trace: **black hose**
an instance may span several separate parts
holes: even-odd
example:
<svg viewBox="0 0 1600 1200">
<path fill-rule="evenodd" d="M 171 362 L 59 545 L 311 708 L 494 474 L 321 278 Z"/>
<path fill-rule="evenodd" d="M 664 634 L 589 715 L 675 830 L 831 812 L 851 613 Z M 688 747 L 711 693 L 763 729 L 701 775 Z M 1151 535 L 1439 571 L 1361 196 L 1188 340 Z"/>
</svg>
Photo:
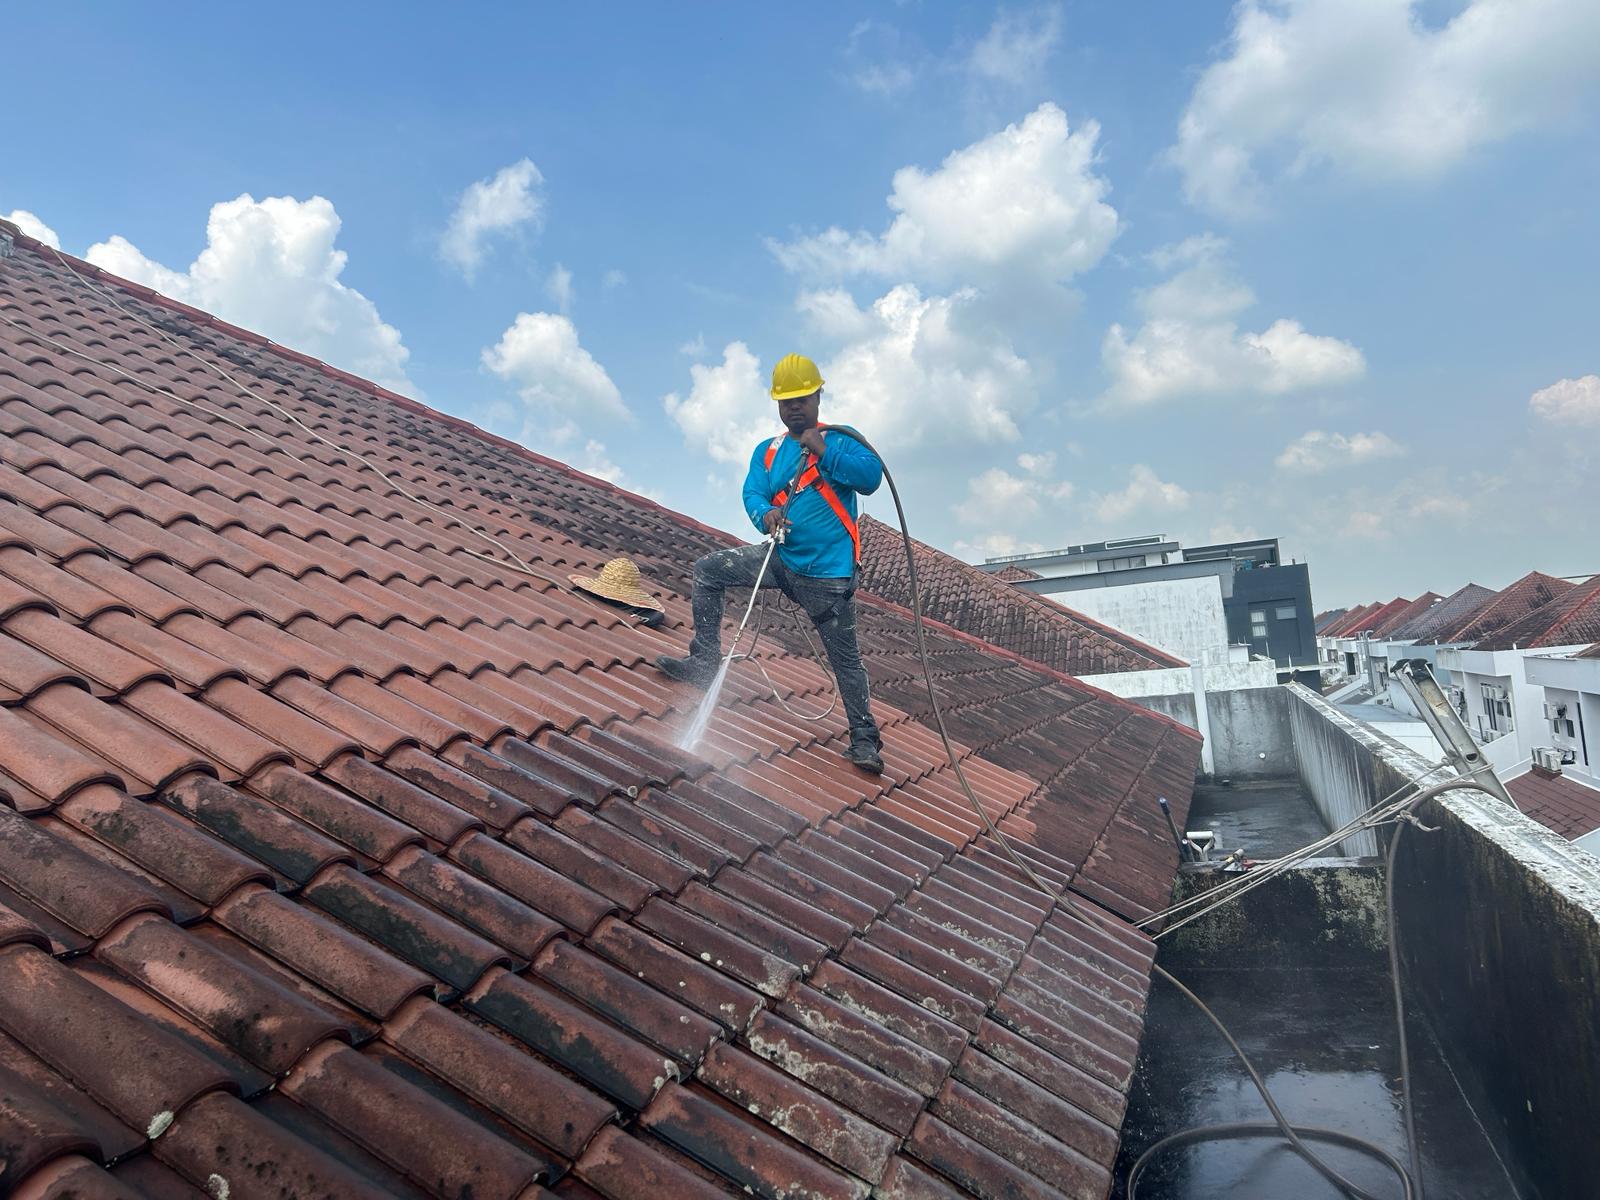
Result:
<svg viewBox="0 0 1600 1200">
<path fill-rule="evenodd" d="M 1405 1027 L 1405 1012 L 1398 945 L 1398 935 L 1394 901 L 1394 871 L 1397 851 L 1406 826 L 1403 822 L 1394 826 L 1386 856 L 1385 890 L 1388 945 L 1401 1072 L 1403 1115 L 1416 1200 L 1425 1200 L 1419 1145 L 1415 1125 L 1407 1031 Z"/>
</svg>

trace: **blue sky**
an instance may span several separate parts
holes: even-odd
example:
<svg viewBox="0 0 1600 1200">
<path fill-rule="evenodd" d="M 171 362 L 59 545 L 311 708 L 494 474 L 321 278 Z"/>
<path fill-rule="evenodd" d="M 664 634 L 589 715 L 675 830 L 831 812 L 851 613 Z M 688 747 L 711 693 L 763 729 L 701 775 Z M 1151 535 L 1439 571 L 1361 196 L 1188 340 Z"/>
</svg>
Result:
<svg viewBox="0 0 1600 1200">
<path fill-rule="evenodd" d="M 20 211 L 75 253 L 741 533 L 737 481 L 753 441 L 774 424 L 761 381 L 784 352 L 811 352 L 830 380 L 824 416 L 859 424 L 890 456 L 918 536 L 968 557 L 1162 530 L 1193 541 L 1270 534 L 1310 564 L 1319 608 L 1477 582 L 1499 587 L 1535 567 L 1560 575 L 1600 570 L 1600 542 L 1589 528 L 1600 449 L 1599 8 L 1589 0 L 1268 0 L 1240 5 L 1192 2 L 1161 8 L 1122 4 L 638 5 L 390 6 L 381 18 L 331 5 L 178 12 L 117 5 L 47 6 L 11 14 L 10 93 L 27 99 L 0 159 L 0 216 Z"/>
</svg>

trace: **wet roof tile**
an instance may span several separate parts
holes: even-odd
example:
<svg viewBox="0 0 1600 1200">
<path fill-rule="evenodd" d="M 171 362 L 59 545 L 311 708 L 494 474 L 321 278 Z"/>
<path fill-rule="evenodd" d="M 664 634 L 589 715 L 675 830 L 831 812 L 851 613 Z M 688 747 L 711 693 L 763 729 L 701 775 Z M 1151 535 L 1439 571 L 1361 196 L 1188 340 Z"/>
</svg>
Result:
<svg viewBox="0 0 1600 1200">
<path fill-rule="evenodd" d="M 868 781 L 839 759 L 843 721 L 796 719 L 749 664 L 735 670 L 699 753 L 672 744 L 697 695 L 644 665 L 687 638 L 687 563 L 726 538 L 647 502 L 47 251 L 15 233 L 0 279 L 7 310 L 198 404 L 175 400 L 7 326 L 0 335 L 0 503 L 0 969 L 32 987 L 0 986 L 0 1072 L 21 1072 L 68 1120 L 29 1119 L 26 1195 L 55 1181 L 190 1200 L 233 1177 L 292 1194 L 542 1197 L 541 1178 L 571 1196 L 785 1194 L 797 1183 L 826 1196 L 945 1196 L 1092 1188 L 1110 1166 L 1149 975 L 1149 941 L 1114 914 L 1091 919 L 1053 908 L 986 842 L 936 735 L 905 612 L 863 594 L 860 633 L 885 733 L 887 774 Z M 933 625 L 934 672 L 957 753 L 984 806 L 1042 875 L 1130 914 L 1164 899 L 1175 861 L 1152 797 L 1183 805 L 1197 743 L 1161 718 L 1084 689 L 1054 670 Z M 619 552 L 636 558 L 670 614 L 653 632 L 565 588 L 569 570 L 593 570 Z M 796 629 L 777 621 L 760 660 L 785 703 L 825 708 L 831 684 Z M 241 380 L 389 472 L 387 481 L 208 369 L 219 356 Z"/>
</svg>

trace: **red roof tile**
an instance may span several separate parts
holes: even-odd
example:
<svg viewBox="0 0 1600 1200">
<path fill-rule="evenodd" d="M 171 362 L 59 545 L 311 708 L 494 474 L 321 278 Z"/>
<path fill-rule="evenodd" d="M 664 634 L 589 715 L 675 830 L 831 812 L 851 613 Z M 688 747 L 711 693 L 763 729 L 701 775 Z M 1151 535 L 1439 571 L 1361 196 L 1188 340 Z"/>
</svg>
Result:
<svg viewBox="0 0 1600 1200">
<path fill-rule="evenodd" d="M 1575 588 L 1570 582 L 1535 571 L 1523 577 L 1456 621 L 1433 631 L 1427 641 L 1436 644 L 1459 643 L 1474 643 L 1491 636 L 1558 599 Z"/>
<path fill-rule="evenodd" d="M 997 1180 L 1025 1195 L 1101 1189 L 1114 1154 L 1149 978 L 1151 941 L 1124 919 L 1164 903 L 1176 861 L 1156 796 L 1185 811 L 1198 751 L 1191 732 L 1069 679 L 1040 629 L 1065 629 L 1103 670 L 1153 652 L 982 577 L 1033 624 L 1033 641 L 999 647 L 935 624 L 929 638 L 952 739 L 986 808 L 1042 876 L 1078 891 L 1088 916 L 1047 902 L 985 841 L 936 739 L 906 611 L 864 592 L 859 626 L 891 769 L 872 781 L 841 762 L 842 724 L 794 720 L 748 667 L 736 668 L 706 746 L 691 754 L 669 744 L 697 697 L 643 664 L 686 641 L 688 563 L 728 538 L 651 503 L 51 252 L 5 227 L 16 246 L 0 263 L 0 969 L 0 1062 L 23 1116 L 5 1180 L 17 1193 L 203 1197 L 231 1177 L 287 1194 L 543 1197 L 542 1180 L 573 1196 L 735 1193 L 805 1183 L 830 1195 L 988 1194 Z M 631 554 L 666 598 L 667 627 L 649 632 L 565 589 L 565 573 Z M 785 700 L 819 708 L 830 684 L 803 640 L 777 620 L 760 654 Z M 208 373 L 219 359 L 278 409 Z"/>
<path fill-rule="evenodd" d="M 1426 641 L 1440 630 L 1458 623 L 1493 599 L 1496 593 L 1479 585 L 1469 583 L 1430 607 L 1404 620 L 1389 631 L 1388 636 L 1394 640 Z"/>
<path fill-rule="evenodd" d="M 1014 583 L 1022 581 L 1041 578 L 1040 574 L 1014 563 L 1010 563 L 991 573 L 992 577 L 1007 583 Z"/>
<path fill-rule="evenodd" d="M 988 573 L 921 542 L 913 542 L 923 613 L 952 627 L 1070 675 L 1078 676 L 1187 666 L 1185 662 L 1138 639 L 1036 594 L 1012 586 L 1000 573 Z M 911 597 L 902 537 L 898 529 L 866 516 L 862 521 L 862 586 L 909 609 Z M 1031 571 L 1014 572 L 1010 579 L 1039 577 Z"/>
<path fill-rule="evenodd" d="M 1348 637 L 1365 633 L 1376 634 L 1389 619 L 1409 607 L 1412 601 L 1397 597 L 1390 601 L 1377 603 L 1356 611 L 1335 627 L 1331 636 Z"/>
<path fill-rule="evenodd" d="M 1381 606 L 1376 602 L 1350 609 L 1342 616 L 1325 627 L 1320 632 L 1320 636 L 1333 637 L 1341 637 L 1348 636 L 1350 631 L 1358 629 L 1363 619 Z"/>
<path fill-rule="evenodd" d="M 1551 775 L 1535 769 L 1507 782 L 1507 786 L 1522 812 L 1567 839 L 1581 837 L 1600 828 L 1600 790 L 1577 782 L 1565 774 Z"/>
<path fill-rule="evenodd" d="M 1600 636 L 1600 575 L 1569 589 L 1554 600 L 1501 627 L 1475 643 L 1474 649 L 1495 650 L 1585 645 Z"/>
<path fill-rule="evenodd" d="M 1422 594 L 1413 600 L 1386 614 L 1380 616 L 1373 627 L 1374 637 L 1385 637 L 1392 636 L 1393 632 L 1409 621 L 1425 613 L 1442 599 L 1438 593 L 1430 591 Z"/>
</svg>

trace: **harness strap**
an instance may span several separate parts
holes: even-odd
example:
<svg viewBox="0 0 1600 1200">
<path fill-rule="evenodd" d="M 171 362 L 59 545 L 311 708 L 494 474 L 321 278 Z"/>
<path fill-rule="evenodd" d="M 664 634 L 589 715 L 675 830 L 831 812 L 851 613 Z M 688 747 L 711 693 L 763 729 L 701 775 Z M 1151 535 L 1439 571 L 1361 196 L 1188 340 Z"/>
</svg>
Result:
<svg viewBox="0 0 1600 1200">
<path fill-rule="evenodd" d="M 828 480 L 821 475 L 816 461 L 810 458 L 810 451 L 803 451 L 810 463 L 802 471 L 795 484 L 795 495 L 812 486 L 834 513 L 850 537 L 853 549 L 853 561 L 859 565 L 861 558 L 861 545 L 858 525 Z M 764 458 L 764 466 L 769 472 L 785 437 L 779 435 L 769 443 Z M 781 489 L 770 498 L 773 505 L 782 508 L 790 499 L 787 489 Z M 819 425 L 823 430 L 828 427 Z"/>
</svg>

